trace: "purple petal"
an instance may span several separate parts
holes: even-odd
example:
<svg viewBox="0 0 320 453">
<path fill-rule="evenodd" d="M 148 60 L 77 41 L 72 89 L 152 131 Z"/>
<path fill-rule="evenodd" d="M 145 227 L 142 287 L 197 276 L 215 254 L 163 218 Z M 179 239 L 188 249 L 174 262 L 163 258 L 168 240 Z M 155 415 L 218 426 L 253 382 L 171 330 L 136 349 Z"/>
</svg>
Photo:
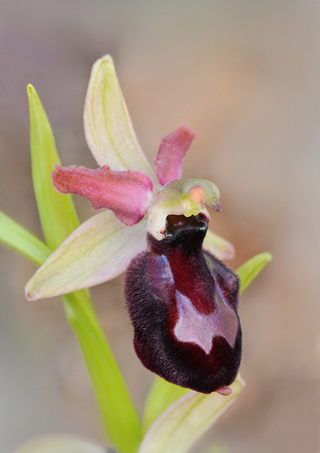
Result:
<svg viewBox="0 0 320 453">
<path fill-rule="evenodd" d="M 189 130 L 186 126 L 182 125 L 174 131 L 162 139 L 157 156 L 156 155 L 155 163 L 157 166 L 157 176 L 160 184 L 164 185 L 174 180 L 181 179 L 182 165 L 184 156 L 195 136 L 195 134 Z"/>
<path fill-rule="evenodd" d="M 149 177 L 142 173 L 134 171 L 113 171 L 106 165 L 100 168 L 94 170 L 83 167 L 74 166 L 62 167 L 55 165 L 52 175 L 53 185 L 57 191 L 64 194 L 69 193 L 73 193 L 87 198 L 92 204 L 94 210 L 105 208 L 112 210 L 118 219 L 127 226 L 131 226 L 139 222 L 145 214 L 151 202 L 153 185 Z"/>
</svg>

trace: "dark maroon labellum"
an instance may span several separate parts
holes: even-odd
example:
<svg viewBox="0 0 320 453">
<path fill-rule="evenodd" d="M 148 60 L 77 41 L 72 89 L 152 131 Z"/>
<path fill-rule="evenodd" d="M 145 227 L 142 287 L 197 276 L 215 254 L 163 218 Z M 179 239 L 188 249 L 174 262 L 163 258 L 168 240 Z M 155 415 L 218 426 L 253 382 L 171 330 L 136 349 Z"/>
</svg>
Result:
<svg viewBox="0 0 320 453">
<path fill-rule="evenodd" d="M 166 239 L 158 241 L 148 233 L 148 251 L 141 253 L 131 261 L 126 276 L 125 291 L 128 308 L 134 329 L 134 346 L 137 354 L 144 366 L 172 383 L 204 393 L 210 393 L 224 388 L 232 383 L 237 375 L 241 358 L 241 329 L 237 309 L 238 304 L 239 282 L 235 274 L 216 258 L 202 249 L 202 243 L 207 231 L 208 220 L 202 215 L 188 217 L 171 215 L 167 217 Z"/>
</svg>

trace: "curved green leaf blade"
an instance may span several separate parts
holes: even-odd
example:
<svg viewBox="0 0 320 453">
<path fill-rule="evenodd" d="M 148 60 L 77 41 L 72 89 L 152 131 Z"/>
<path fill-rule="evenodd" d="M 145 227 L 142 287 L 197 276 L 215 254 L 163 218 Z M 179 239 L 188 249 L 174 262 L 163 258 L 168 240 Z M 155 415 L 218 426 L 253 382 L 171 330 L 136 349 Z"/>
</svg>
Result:
<svg viewBox="0 0 320 453">
<path fill-rule="evenodd" d="M 208 395 L 201 394 L 193 391 L 190 391 L 171 406 L 156 420 L 147 433 L 139 449 L 139 453 L 161 453 L 165 452 L 176 453 L 187 453 L 199 439 L 220 417 L 231 405 L 244 387 L 244 383 L 239 376 L 231 386 L 232 392 L 230 396 L 223 396 L 215 392 Z"/>
<path fill-rule="evenodd" d="M 0 241 L 24 255 L 39 265 L 40 265 L 47 259 L 51 252 L 51 250 L 44 243 L 31 233 L 9 217 L 0 210 Z"/>
<path fill-rule="evenodd" d="M 92 383 L 96 398 L 110 441 L 117 446 L 122 453 L 136 453 L 141 440 L 141 427 L 134 407 L 130 399 L 127 388 L 116 361 L 107 342 L 93 307 L 87 290 L 83 290 L 63 296 L 64 306 L 68 320 L 74 331 L 80 344 Z"/>
<path fill-rule="evenodd" d="M 257 255 L 249 260 L 238 268 L 236 272 L 240 280 L 240 291 L 242 294 L 245 290 L 259 274 L 263 269 L 266 265 L 266 264 L 272 260 L 272 254 L 265 252 Z"/>
<path fill-rule="evenodd" d="M 54 249 L 79 225 L 79 221 L 74 206 L 71 195 L 62 195 L 55 191 L 52 185 L 50 176 L 53 170 L 54 163 L 60 164 L 60 160 L 57 152 L 51 127 L 40 99 L 35 89 L 32 85 L 28 85 L 27 90 L 29 103 L 30 123 L 30 139 L 31 153 L 32 173 L 34 189 L 41 223 L 44 236 L 49 247 Z"/>
</svg>

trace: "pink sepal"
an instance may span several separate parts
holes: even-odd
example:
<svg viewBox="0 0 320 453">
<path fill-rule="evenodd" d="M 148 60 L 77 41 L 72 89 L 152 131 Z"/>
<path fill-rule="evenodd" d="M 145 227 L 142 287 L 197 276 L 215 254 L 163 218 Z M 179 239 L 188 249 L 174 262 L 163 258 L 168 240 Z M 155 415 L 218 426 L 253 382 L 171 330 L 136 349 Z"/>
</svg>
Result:
<svg viewBox="0 0 320 453">
<path fill-rule="evenodd" d="M 106 165 L 100 168 L 94 170 L 83 167 L 73 166 L 61 167 L 55 163 L 52 176 L 53 185 L 57 191 L 64 194 L 69 193 L 73 193 L 87 198 L 92 204 L 93 209 L 107 208 L 113 211 L 116 217 L 127 226 L 131 226 L 139 222 L 145 214 L 151 202 L 153 185 L 149 177 L 143 173 L 135 171 L 113 171 Z"/>
<path fill-rule="evenodd" d="M 181 175 L 183 159 L 195 136 L 195 134 L 189 130 L 186 126 L 182 125 L 174 131 L 163 138 L 160 144 L 158 152 L 154 163 L 157 165 L 157 176 L 160 184 L 164 185 L 174 180 L 181 179 Z"/>
</svg>

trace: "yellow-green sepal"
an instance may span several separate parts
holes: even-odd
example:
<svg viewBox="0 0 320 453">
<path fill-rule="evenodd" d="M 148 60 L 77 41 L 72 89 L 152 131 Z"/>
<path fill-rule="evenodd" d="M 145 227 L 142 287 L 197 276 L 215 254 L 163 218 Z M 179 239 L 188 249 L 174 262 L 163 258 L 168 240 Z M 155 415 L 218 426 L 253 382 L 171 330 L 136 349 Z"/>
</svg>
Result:
<svg viewBox="0 0 320 453">
<path fill-rule="evenodd" d="M 141 149 L 135 133 L 129 113 L 124 99 L 111 56 L 107 55 L 100 59 L 93 65 L 86 98 L 84 113 L 84 121 L 85 133 L 88 145 L 94 158 L 100 166 L 109 165 L 112 170 L 134 170 L 142 172 L 148 175 L 154 183 L 157 183 L 157 179 Z"/>
</svg>

